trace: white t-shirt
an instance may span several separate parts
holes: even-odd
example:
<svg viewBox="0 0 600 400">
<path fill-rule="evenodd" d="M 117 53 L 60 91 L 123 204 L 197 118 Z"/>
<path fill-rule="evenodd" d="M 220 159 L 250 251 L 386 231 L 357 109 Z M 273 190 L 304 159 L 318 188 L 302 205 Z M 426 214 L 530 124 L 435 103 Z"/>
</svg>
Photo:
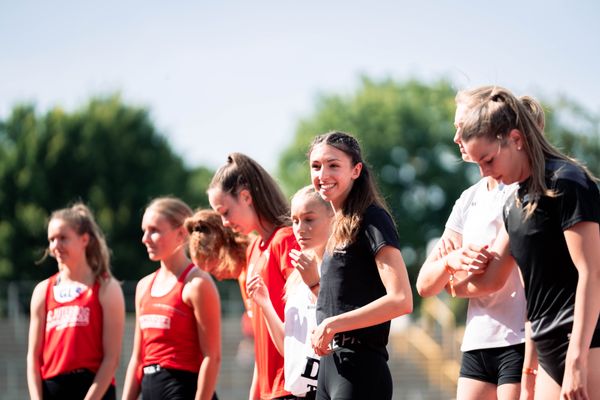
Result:
<svg viewBox="0 0 600 400">
<path fill-rule="evenodd" d="M 466 326 L 461 351 L 502 347 L 523 343 L 525 339 L 524 325 L 526 317 L 526 303 L 523 286 L 520 279 L 516 264 L 505 285 L 498 291 L 489 295 L 469 299 Z M 481 245 L 492 245 L 503 225 L 502 211 L 507 199 L 514 194 L 518 186 L 500 184 L 492 190 L 488 190 L 486 177 L 463 192 L 455 204 L 445 227 L 461 234 L 463 246 L 473 243 Z"/>
<path fill-rule="evenodd" d="M 285 307 L 285 320 L 284 325 L 285 329 L 284 346 L 284 369 L 285 389 L 294 395 L 302 397 L 308 392 L 316 389 L 320 358 L 313 351 L 310 339 L 312 330 L 317 326 L 316 319 L 316 305 L 312 300 L 314 296 L 306 284 L 300 282 L 289 292 Z"/>
</svg>

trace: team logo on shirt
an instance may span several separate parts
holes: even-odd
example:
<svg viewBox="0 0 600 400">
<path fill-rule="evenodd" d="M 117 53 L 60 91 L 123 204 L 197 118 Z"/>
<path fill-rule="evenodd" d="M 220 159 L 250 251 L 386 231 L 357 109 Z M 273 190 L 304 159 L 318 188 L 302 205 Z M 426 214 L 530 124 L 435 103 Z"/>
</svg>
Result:
<svg viewBox="0 0 600 400">
<path fill-rule="evenodd" d="M 152 328 L 157 329 L 171 329 L 171 317 L 155 314 L 147 314 L 140 316 L 139 320 L 141 329 L 148 329 Z"/>
<path fill-rule="evenodd" d="M 61 330 L 71 327 L 84 326 L 88 326 L 90 322 L 90 307 L 74 306 L 65 306 L 48 311 L 46 319 L 46 332 L 52 329 Z"/>
</svg>

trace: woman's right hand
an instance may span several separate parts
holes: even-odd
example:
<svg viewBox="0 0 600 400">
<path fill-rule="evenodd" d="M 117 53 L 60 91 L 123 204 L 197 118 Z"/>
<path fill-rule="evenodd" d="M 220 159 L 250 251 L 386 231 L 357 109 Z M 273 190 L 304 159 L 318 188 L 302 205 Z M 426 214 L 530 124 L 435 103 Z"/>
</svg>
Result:
<svg viewBox="0 0 600 400">
<path fill-rule="evenodd" d="M 267 301 L 270 301 L 268 288 L 266 286 L 261 276 L 257 274 L 252 277 L 247 283 L 246 286 L 247 293 L 250 299 L 252 299 L 256 304 L 262 308 L 265 306 Z"/>
<path fill-rule="evenodd" d="M 304 282 L 307 286 L 312 287 L 319 283 L 320 279 L 316 257 L 312 251 L 301 251 L 293 248 L 289 253 L 293 265 L 300 274 Z"/>
<path fill-rule="evenodd" d="M 471 245 L 448 251 L 447 249 L 445 254 L 446 260 L 446 264 L 455 271 L 465 271 L 474 274 L 479 274 L 484 273 L 487 267 L 494 256 L 489 250 L 487 245 L 482 246 L 474 244 L 469 244 Z"/>
</svg>

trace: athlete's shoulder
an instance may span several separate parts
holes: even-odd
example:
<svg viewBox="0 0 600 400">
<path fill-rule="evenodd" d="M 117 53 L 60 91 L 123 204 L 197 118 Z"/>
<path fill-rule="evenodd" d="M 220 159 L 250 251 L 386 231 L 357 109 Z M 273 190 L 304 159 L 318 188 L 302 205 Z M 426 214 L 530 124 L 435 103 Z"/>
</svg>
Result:
<svg viewBox="0 0 600 400">
<path fill-rule="evenodd" d="M 212 282 L 212 278 L 210 274 L 202 269 L 196 265 L 194 265 L 194 266 L 189 272 L 185 279 L 186 283 L 191 282 L 195 282 L 194 285 L 199 285 L 207 281 Z"/>
<path fill-rule="evenodd" d="M 43 299 L 45 300 L 47 289 L 48 291 L 48 286 L 52 280 L 53 280 L 55 275 L 52 276 L 36 284 L 32 293 L 32 303 L 35 299 L 35 301 L 40 301 L 38 300 Z"/>
<path fill-rule="evenodd" d="M 570 184 L 575 183 L 589 189 L 594 183 L 580 166 L 566 160 L 552 159 L 546 161 L 546 174 L 551 183 L 552 187 L 563 184 Z"/>
<path fill-rule="evenodd" d="M 281 243 L 289 241 L 295 241 L 295 237 L 291 226 L 285 226 L 277 229 L 273 236 L 272 243 L 274 244 Z"/>
<path fill-rule="evenodd" d="M 374 222 L 383 221 L 388 221 L 393 223 L 393 218 L 391 214 L 387 210 L 380 206 L 375 204 L 370 204 L 367 208 L 364 213 L 362 219 L 364 224 L 371 224 Z"/>
<path fill-rule="evenodd" d="M 154 271 L 139 280 L 136 286 L 136 291 L 142 291 L 146 289 L 150 284 L 156 272 L 157 271 Z"/>
</svg>

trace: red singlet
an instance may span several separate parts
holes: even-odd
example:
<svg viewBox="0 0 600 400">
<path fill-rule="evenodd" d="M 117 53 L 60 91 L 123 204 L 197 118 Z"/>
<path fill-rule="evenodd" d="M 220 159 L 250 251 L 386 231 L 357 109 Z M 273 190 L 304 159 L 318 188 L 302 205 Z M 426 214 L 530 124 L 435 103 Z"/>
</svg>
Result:
<svg viewBox="0 0 600 400">
<path fill-rule="evenodd" d="M 141 335 L 142 366 L 158 364 L 162 367 L 194 372 L 198 372 L 203 358 L 200 349 L 196 321 L 192 308 L 182 301 L 182 293 L 185 283 L 185 279 L 189 272 L 196 265 L 190 264 L 183 272 L 174 286 L 166 295 L 156 297 L 151 295 L 151 290 L 159 270 L 155 272 L 151 282 L 140 301 L 140 308 L 139 323 Z"/>
<path fill-rule="evenodd" d="M 99 298 L 99 282 L 88 288 L 73 300 L 62 303 L 55 301 L 53 290 L 58 277 L 58 273 L 49 278 L 46 293 L 46 310 L 45 333 L 41 370 L 41 379 L 48 379 L 60 374 L 84 368 L 96 373 L 103 359 L 103 313 Z"/>
<path fill-rule="evenodd" d="M 293 269 L 289 255 L 290 249 L 299 249 L 291 227 L 284 227 L 276 230 L 264 244 L 259 236 L 250 245 L 247 252 L 248 266 L 247 274 L 249 279 L 255 274 L 260 274 L 269 291 L 270 300 L 279 317 L 283 322 L 285 303 L 283 299 L 285 281 Z M 279 353 L 270 336 L 261 308 L 255 302 L 250 302 L 255 343 L 255 357 L 261 398 L 268 399 L 290 395 L 284 388 L 284 363 L 283 358 Z"/>
</svg>

